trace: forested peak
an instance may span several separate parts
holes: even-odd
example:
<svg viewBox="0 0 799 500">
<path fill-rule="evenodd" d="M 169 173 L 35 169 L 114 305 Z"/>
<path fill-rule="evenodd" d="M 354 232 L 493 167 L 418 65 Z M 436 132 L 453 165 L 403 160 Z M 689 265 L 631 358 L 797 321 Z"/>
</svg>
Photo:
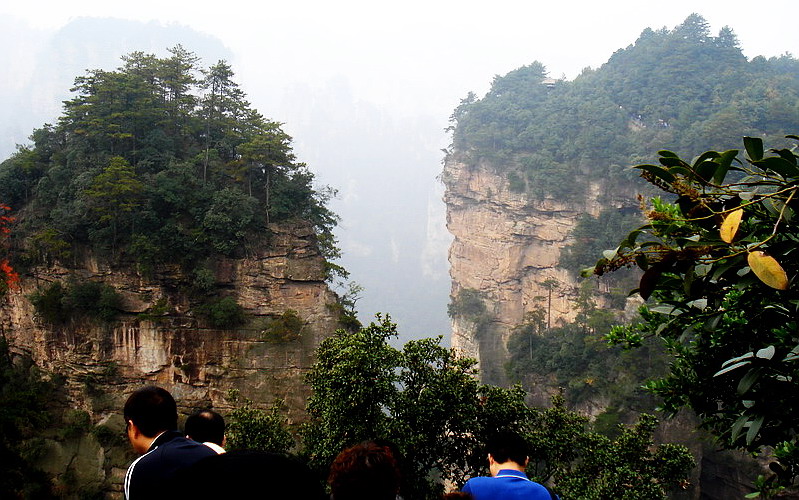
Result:
<svg viewBox="0 0 799 500">
<path fill-rule="evenodd" d="M 672 33 L 677 36 L 683 39 L 703 43 L 707 42 L 710 38 L 710 31 L 708 22 L 701 16 L 695 13 L 693 13 L 688 16 L 684 22 L 676 27 L 675 28 Z"/>
<path fill-rule="evenodd" d="M 72 98 L 64 102 L 64 110 L 56 125 L 46 125 L 32 134 L 33 146 L 24 147 L 0 165 L 0 199 L 21 214 L 17 239 L 25 248 L 21 255 L 32 262 L 66 259 L 75 249 L 86 247 L 113 260 L 131 259 L 149 267 L 162 262 L 178 262 L 193 267 L 199 260 L 213 254 L 237 257 L 267 243 L 270 223 L 294 220 L 315 227 L 322 252 L 329 256 L 337 254 L 330 231 L 337 219 L 326 207 L 328 190 L 317 191 L 313 186 L 314 175 L 294 157 L 290 136 L 283 131 L 280 123 L 265 118 L 248 103 L 230 65 L 223 60 L 203 69 L 197 55 L 177 44 L 165 58 L 137 51 L 124 56 L 118 70 L 90 70 L 75 79 Z"/>
<path fill-rule="evenodd" d="M 723 27 L 716 38 L 710 34 L 707 20 L 694 13 L 674 29 L 644 29 L 635 43 L 612 54 L 606 63 L 596 69 L 587 69 L 571 82 L 546 79 L 546 68 L 538 61 L 494 78 L 490 91 L 481 100 L 472 95 L 464 99 L 452 115 L 453 144 L 451 152 L 468 161 L 487 159 L 498 168 L 507 170 L 510 189 L 538 196 L 580 196 L 580 183 L 589 179 L 607 179 L 610 173 L 628 175 L 625 166 L 645 161 L 656 146 L 683 152 L 689 156 L 713 147 L 734 147 L 742 135 L 767 137 L 773 143 L 784 142 L 784 136 L 799 131 L 799 62 L 789 55 L 768 59 L 757 57 L 748 62 L 731 27 Z"/>
<path fill-rule="evenodd" d="M 503 76 L 495 75 L 491 88 L 488 95 L 498 97 L 509 92 L 528 92 L 533 88 L 537 88 L 547 76 L 547 71 L 545 67 L 542 63 L 535 61 L 535 62 L 512 71 Z"/>
</svg>

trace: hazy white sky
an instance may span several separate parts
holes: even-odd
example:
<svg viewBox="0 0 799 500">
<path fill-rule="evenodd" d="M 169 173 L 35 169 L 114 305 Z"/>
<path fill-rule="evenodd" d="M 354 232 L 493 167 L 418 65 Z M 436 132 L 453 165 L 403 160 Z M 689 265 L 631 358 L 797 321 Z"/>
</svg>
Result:
<svg viewBox="0 0 799 500">
<path fill-rule="evenodd" d="M 502 74 L 534 60 L 543 62 L 552 76 L 574 78 L 583 67 L 600 65 L 616 50 L 633 42 L 645 27 L 674 27 L 694 11 L 708 20 L 714 33 L 727 24 L 735 29 L 747 56 L 799 53 L 799 30 L 793 29 L 790 20 L 799 20 L 799 2 L 792 0 L 764 0 L 754 3 L 721 1 L 677 0 L 654 2 L 637 0 L 585 1 L 499 0 L 476 2 L 465 0 L 409 0 L 393 3 L 370 0 L 293 0 L 253 2 L 248 0 L 204 1 L 139 0 L 134 2 L 109 2 L 105 0 L 2 1 L 0 14 L 11 14 L 38 28 L 56 29 L 74 18 L 84 16 L 111 17 L 184 24 L 220 38 L 236 55 L 234 66 L 246 90 L 250 84 L 283 86 L 295 82 L 314 84 L 345 76 L 358 98 L 411 114 L 420 108 L 436 114 L 447 113 L 470 89 L 483 94 L 495 74 Z"/>
</svg>

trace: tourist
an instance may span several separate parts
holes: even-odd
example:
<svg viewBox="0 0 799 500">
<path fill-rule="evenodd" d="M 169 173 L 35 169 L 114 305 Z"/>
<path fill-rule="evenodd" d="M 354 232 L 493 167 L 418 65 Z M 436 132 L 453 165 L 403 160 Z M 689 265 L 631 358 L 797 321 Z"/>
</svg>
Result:
<svg viewBox="0 0 799 500">
<path fill-rule="evenodd" d="M 186 438 L 177 430 L 177 409 L 176 402 L 168 391 L 156 386 L 148 386 L 137 390 L 129 396 L 124 406 L 124 416 L 127 436 L 134 450 L 143 456 L 136 459 L 128 468 L 124 483 L 124 495 L 127 500 L 146 500 L 166 497 L 171 487 L 170 482 L 178 472 L 202 459 L 216 454 L 210 447 Z"/>
<path fill-rule="evenodd" d="M 223 417 L 219 414 L 209 409 L 195 412 L 187 418 L 184 428 L 184 433 L 188 439 L 201 443 L 209 447 L 218 454 L 225 453 L 224 445 L 226 440 L 225 433 L 225 423 Z"/>
<path fill-rule="evenodd" d="M 549 500 L 558 498 L 542 485 L 529 480 L 524 472 L 529 460 L 527 453 L 527 444 L 523 438 L 516 433 L 508 432 L 500 432 L 487 442 L 487 447 L 489 468 L 491 477 L 476 477 L 469 480 L 461 490 L 468 493 L 476 500 L 492 500 L 496 499 L 513 500 Z"/>
<path fill-rule="evenodd" d="M 388 447 L 379 445 L 370 441 L 353 446 L 342 451 L 335 459 L 331 466 L 328 482 L 331 488 L 331 500 L 396 500 L 400 484 L 400 475 L 396 461 Z"/>
</svg>

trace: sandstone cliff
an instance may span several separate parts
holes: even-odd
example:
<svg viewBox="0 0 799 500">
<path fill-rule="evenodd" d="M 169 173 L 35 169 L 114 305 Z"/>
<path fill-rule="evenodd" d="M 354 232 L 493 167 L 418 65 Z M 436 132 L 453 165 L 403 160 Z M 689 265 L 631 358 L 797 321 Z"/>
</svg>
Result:
<svg viewBox="0 0 799 500">
<path fill-rule="evenodd" d="M 600 196 L 608 203 L 608 197 L 600 183 L 590 184 L 577 203 L 550 198 L 534 199 L 524 193 L 513 193 L 505 176 L 497 171 L 496 167 L 486 162 L 473 163 L 461 155 L 450 155 L 446 160 L 442 177 L 446 189 L 444 197 L 447 208 L 447 227 L 454 237 L 449 254 L 453 299 L 463 289 L 473 289 L 481 293 L 491 320 L 486 331 L 478 336 L 473 321 L 455 316 L 452 326 L 452 346 L 479 360 L 484 381 L 499 383 L 504 381 L 503 365 L 507 357 L 506 344 L 512 328 L 522 323 L 526 314 L 538 307 L 547 309 L 549 322 L 553 326 L 575 319 L 573 304 L 577 294 L 576 281 L 564 270 L 557 267 L 560 251 L 569 241 L 569 234 L 581 214 L 597 215 L 601 209 Z M 544 286 L 546 280 L 554 280 L 554 286 Z"/>
<path fill-rule="evenodd" d="M 561 249 L 571 242 L 569 235 L 581 214 L 587 213 L 596 216 L 604 206 L 622 207 L 634 200 L 635 192 L 599 182 L 588 185 L 576 203 L 550 198 L 534 199 L 523 193 L 511 192 L 507 178 L 488 162 L 473 163 L 467 156 L 458 154 L 447 157 L 442 178 L 446 189 L 444 198 L 447 208 L 447 227 L 454 237 L 449 254 L 453 302 L 464 289 L 477 291 L 485 306 L 485 317 L 479 320 L 467 314 L 455 314 L 452 320 L 451 345 L 468 356 L 478 359 L 484 383 L 506 384 L 505 365 L 509 358 L 507 343 L 514 327 L 522 323 L 527 313 L 542 307 L 548 310 L 552 327 L 573 320 L 576 314 L 573 306 L 578 294 L 576 282 L 566 271 L 557 267 Z M 704 498 L 723 499 L 740 497 L 752 491 L 750 479 L 763 471 L 755 462 L 739 453 L 719 452 L 697 430 L 698 421 L 686 412 L 675 419 L 664 421 L 656 434 L 659 440 L 687 445 L 696 458 L 698 466 L 693 472 L 690 486 L 686 491 L 674 492 L 673 498 L 689 499 Z M 550 377 L 539 376 L 526 380 L 530 402 L 540 406 L 548 405 L 550 395 L 557 390 L 557 382 Z M 608 406 L 608 399 L 598 395 L 581 404 L 578 410 L 593 417 L 603 412 Z M 550 291 L 544 284 L 548 279 L 557 283 Z"/>
<path fill-rule="evenodd" d="M 339 326 L 330 306 L 337 300 L 324 281 L 324 260 L 317 252 L 311 230 L 303 226 L 285 227 L 272 226 L 271 245 L 244 259 L 220 259 L 212 265 L 217 289 L 236 299 L 246 312 L 249 320 L 240 329 L 224 330 L 210 328 L 191 309 L 191 305 L 180 284 L 185 281 L 177 268 L 158 268 L 151 277 L 144 277 L 130 268 L 112 268 L 88 257 L 75 270 L 57 266 L 33 268 L 24 276 L 20 287 L 0 306 L 0 324 L 13 352 L 29 354 L 43 369 L 65 376 L 68 405 L 88 413 L 92 423 L 121 434 L 124 426 L 120 412 L 125 399 L 132 390 L 146 384 L 158 384 L 173 392 L 183 415 L 199 408 L 229 409 L 230 403 L 225 397 L 230 389 L 238 389 L 241 396 L 251 399 L 257 406 L 269 406 L 277 397 L 286 401 L 290 423 L 302 420 L 308 391 L 302 377 L 312 363 L 316 346 Z M 40 320 L 28 297 L 45 284 L 69 279 L 101 281 L 112 286 L 123 298 L 123 311 L 114 322 L 81 321 L 55 327 Z M 91 433 L 78 438 L 48 442 L 41 465 L 57 478 L 71 470 L 81 484 L 92 484 L 94 489 L 114 492 L 118 498 L 125 468 L 130 461 L 123 442 L 107 447 Z M 295 310 L 303 323 L 301 330 L 289 336 L 272 336 L 269 325 L 287 310 Z"/>
</svg>

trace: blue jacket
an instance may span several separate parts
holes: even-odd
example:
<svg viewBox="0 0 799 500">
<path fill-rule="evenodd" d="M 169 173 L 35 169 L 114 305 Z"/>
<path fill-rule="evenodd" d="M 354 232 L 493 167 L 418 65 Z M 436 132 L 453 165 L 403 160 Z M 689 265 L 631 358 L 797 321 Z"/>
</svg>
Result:
<svg viewBox="0 0 799 500">
<path fill-rule="evenodd" d="M 125 499 L 130 500 L 146 500 L 162 498 L 169 496 L 170 480 L 181 470 L 206 457 L 215 456 L 216 452 L 203 444 L 187 439 L 177 431 L 165 431 L 152 444 L 147 452 L 132 463 L 127 470 L 124 486 Z"/>
<path fill-rule="evenodd" d="M 502 469 L 495 477 L 476 477 L 467 481 L 461 491 L 471 494 L 475 500 L 549 500 L 553 497 L 545 487 L 529 480 L 523 472 L 511 469 Z"/>
</svg>

